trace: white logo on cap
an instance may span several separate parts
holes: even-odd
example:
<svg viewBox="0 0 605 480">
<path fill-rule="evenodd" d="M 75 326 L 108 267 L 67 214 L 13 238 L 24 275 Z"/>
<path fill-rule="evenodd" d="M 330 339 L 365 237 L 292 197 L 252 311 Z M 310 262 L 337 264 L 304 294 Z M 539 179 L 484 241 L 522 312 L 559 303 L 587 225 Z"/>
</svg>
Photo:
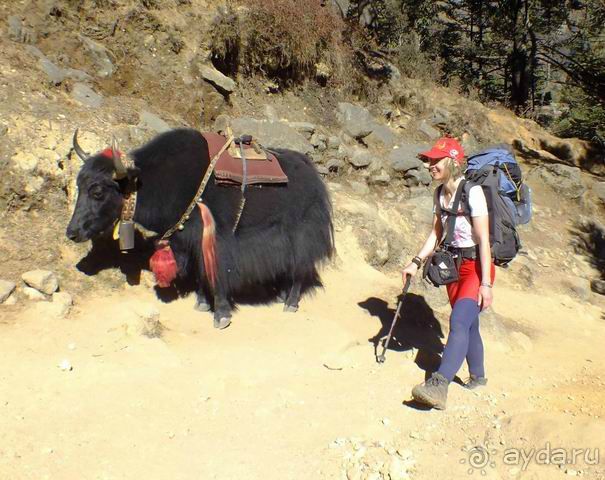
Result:
<svg viewBox="0 0 605 480">
<path fill-rule="evenodd" d="M 456 158 L 457 157 L 459 153 L 457 149 L 451 149 L 449 153 L 452 158 Z"/>
</svg>

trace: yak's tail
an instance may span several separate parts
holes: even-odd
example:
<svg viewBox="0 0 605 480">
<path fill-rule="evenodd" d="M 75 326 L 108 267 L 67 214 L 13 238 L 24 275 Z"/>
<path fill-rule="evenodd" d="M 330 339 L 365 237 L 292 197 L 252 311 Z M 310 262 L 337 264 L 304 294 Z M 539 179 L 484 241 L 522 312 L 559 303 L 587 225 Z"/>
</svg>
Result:
<svg viewBox="0 0 605 480">
<path fill-rule="evenodd" d="M 204 266 L 207 278 L 213 289 L 215 288 L 217 275 L 216 244 L 216 225 L 212 214 L 208 207 L 203 203 L 198 203 L 202 219 L 203 229 L 201 244 Z"/>
</svg>

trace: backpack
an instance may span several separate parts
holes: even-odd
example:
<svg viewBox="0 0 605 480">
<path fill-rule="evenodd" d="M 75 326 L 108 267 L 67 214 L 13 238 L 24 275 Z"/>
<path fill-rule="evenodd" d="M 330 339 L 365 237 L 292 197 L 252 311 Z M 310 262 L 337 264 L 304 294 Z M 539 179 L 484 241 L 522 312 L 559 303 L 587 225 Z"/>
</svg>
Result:
<svg viewBox="0 0 605 480">
<path fill-rule="evenodd" d="M 467 169 L 465 173 L 466 182 L 464 187 L 463 204 L 467 214 L 471 212 L 468 203 L 468 192 L 472 186 L 478 185 L 482 187 L 487 203 L 489 216 L 490 242 L 495 265 L 504 266 L 513 260 L 521 247 L 521 243 L 516 229 L 517 225 L 529 223 L 532 213 L 531 190 L 523 181 L 521 169 L 511 150 L 504 146 L 496 146 L 469 157 L 467 161 Z"/>
</svg>

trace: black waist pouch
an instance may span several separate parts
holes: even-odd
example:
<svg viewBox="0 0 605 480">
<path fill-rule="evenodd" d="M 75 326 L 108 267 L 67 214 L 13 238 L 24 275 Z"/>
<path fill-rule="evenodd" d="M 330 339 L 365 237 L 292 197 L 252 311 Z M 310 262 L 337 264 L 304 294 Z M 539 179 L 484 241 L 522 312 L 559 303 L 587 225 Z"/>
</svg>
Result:
<svg viewBox="0 0 605 480">
<path fill-rule="evenodd" d="M 424 278 L 435 286 L 446 285 L 455 282 L 459 280 L 458 265 L 459 257 L 451 252 L 446 250 L 437 250 L 428 260 L 424 266 L 423 277 Z"/>
</svg>

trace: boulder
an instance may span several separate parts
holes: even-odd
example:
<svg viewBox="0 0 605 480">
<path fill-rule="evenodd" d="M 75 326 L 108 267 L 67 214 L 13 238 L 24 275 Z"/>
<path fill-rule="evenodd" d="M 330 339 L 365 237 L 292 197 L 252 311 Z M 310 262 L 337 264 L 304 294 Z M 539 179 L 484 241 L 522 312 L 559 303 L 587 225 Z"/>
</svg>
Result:
<svg viewBox="0 0 605 480">
<path fill-rule="evenodd" d="M 605 182 L 595 182 L 592 187 L 592 190 L 595 195 L 601 200 L 601 202 L 605 203 Z"/>
<path fill-rule="evenodd" d="M 369 112 L 369 111 L 362 107 L 348 103 L 343 102 L 338 104 L 337 118 L 341 125 L 345 133 L 356 139 L 361 139 L 369 135 L 373 131 L 376 126 L 376 123 Z"/>
<path fill-rule="evenodd" d="M 390 149 L 397 144 L 398 140 L 399 140 L 396 134 L 388 127 L 384 125 L 377 125 L 374 129 L 368 136 L 364 138 L 364 141 L 368 146 L 382 148 L 388 148 Z"/>
<path fill-rule="evenodd" d="M 391 178 L 389 174 L 381 170 L 380 173 L 375 174 L 370 176 L 368 179 L 368 183 L 372 185 L 388 186 L 391 182 Z"/>
<path fill-rule="evenodd" d="M 548 164 L 543 167 L 537 169 L 539 177 L 554 190 L 564 198 L 573 199 L 577 199 L 581 197 L 586 190 L 581 177 L 581 171 L 579 168 L 561 164 Z"/>
<path fill-rule="evenodd" d="M 88 107 L 93 108 L 100 108 L 103 102 L 103 97 L 98 94 L 87 85 L 83 83 L 76 83 L 73 87 L 71 94 L 72 98 L 82 104 Z"/>
<path fill-rule="evenodd" d="M 348 159 L 349 163 L 358 168 L 368 167 L 374 160 L 374 156 L 366 150 L 360 149 L 355 149 L 352 153 Z"/>
<path fill-rule="evenodd" d="M 291 149 L 306 154 L 311 154 L 314 150 L 313 145 L 302 135 L 290 126 L 282 122 L 262 120 L 258 120 L 248 117 L 240 117 L 232 120 L 231 126 L 235 135 L 249 134 L 258 139 L 261 144 L 267 147 Z"/>
<path fill-rule="evenodd" d="M 411 169 L 405 172 L 404 178 L 408 187 L 415 187 L 421 185 L 427 186 L 431 184 L 432 178 L 427 169 L 424 166 L 418 169 Z"/>
<path fill-rule="evenodd" d="M 104 78 L 110 77 L 114 72 L 114 66 L 109 57 L 108 50 L 102 45 L 85 36 L 80 35 L 80 39 L 85 48 L 86 51 L 97 68 L 97 76 Z"/>
<path fill-rule="evenodd" d="M 236 82 L 232 79 L 226 76 L 222 73 L 213 67 L 209 65 L 203 65 L 199 67 L 200 76 L 220 91 L 220 92 L 228 95 L 234 91 L 236 87 Z"/>
<path fill-rule="evenodd" d="M 28 287 L 23 287 L 23 293 L 29 300 L 36 301 L 43 301 L 47 300 L 47 297 L 42 293 L 34 288 Z"/>
<path fill-rule="evenodd" d="M 435 128 L 430 125 L 426 120 L 422 120 L 418 126 L 418 131 L 422 133 L 426 136 L 428 140 L 435 140 L 441 136 L 441 132 Z"/>
<path fill-rule="evenodd" d="M 27 272 L 22 275 L 22 280 L 29 286 L 47 295 L 51 295 L 58 289 L 59 285 L 58 279 L 53 272 L 46 270 L 33 270 Z"/>
<path fill-rule="evenodd" d="M 2 280 L 0 280 L 0 304 L 4 303 L 15 289 L 17 285 L 13 282 Z"/>
<path fill-rule="evenodd" d="M 390 151 L 387 157 L 388 163 L 393 170 L 399 173 L 404 173 L 412 169 L 424 168 L 424 164 L 417 156 L 419 152 L 426 150 L 426 145 L 408 144 L 410 145 L 402 145 Z"/>
<path fill-rule="evenodd" d="M 311 140 L 312 137 L 316 130 L 316 126 L 314 124 L 307 122 L 290 122 L 288 125 L 304 136 L 307 140 Z"/>
<path fill-rule="evenodd" d="M 170 130 L 170 126 L 163 120 L 158 116 L 148 111 L 143 111 L 139 113 L 140 121 L 139 126 L 141 127 L 150 129 L 158 133 L 161 133 Z"/>
</svg>

